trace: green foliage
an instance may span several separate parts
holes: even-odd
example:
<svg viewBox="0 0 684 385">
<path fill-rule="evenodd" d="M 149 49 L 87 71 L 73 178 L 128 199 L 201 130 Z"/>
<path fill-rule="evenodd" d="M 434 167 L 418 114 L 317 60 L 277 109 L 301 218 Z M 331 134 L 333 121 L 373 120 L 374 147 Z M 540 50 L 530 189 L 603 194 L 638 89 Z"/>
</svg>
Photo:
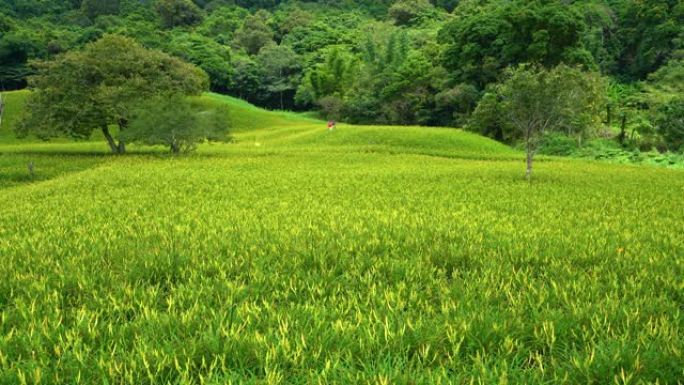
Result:
<svg viewBox="0 0 684 385">
<path fill-rule="evenodd" d="M 647 83 L 644 85 L 645 91 L 649 93 L 649 102 L 657 104 L 662 103 L 678 97 L 684 94 L 684 60 L 672 60 L 650 75 Z"/>
<path fill-rule="evenodd" d="M 586 28 L 581 12 L 574 7 L 561 2 L 536 1 L 521 1 L 492 2 L 465 10 L 461 13 L 458 8 L 456 18 L 445 26 L 440 34 L 441 38 L 447 45 L 443 58 L 444 66 L 452 72 L 458 81 L 475 84 L 482 87 L 497 80 L 502 71 L 509 66 L 521 63 L 535 63 L 551 68 L 561 63 L 593 66 L 593 59 L 583 46 L 582 37 Z"/>
<path fill-rule="evenodd" d="M 503 117 L 504 113 L 503 106 L 499 97 L 498 92 L 495 88 L 489 88 L 482 97 L 468 122 L 467 126 L 469 130 L 480 133 L 482 135 L 501 141 L 510 141 L 507 129 L 504 127 L 506 123 Z"/>
<path fill-rule="evenodd" d="M 665 140 L 668 146 L 672 150 L 684 150 L 684 97 L 680 97 L 672 100 L 663 105 L 658 109 L 655 124 L 657 131 Z"/>
<path fill-rule="evenodd" d="M 199 34 L 180 33 L 174 35 L 169 45 L 168 51 L 174 55 L 196 65 L 209 74 L 211 89 L 215 91 L 226 91 L 230 85 L 233 70 L 229 48 Z"/>
<path fill-rule="evenodd" d="M 190 0 L 156 0 L 155 5 L 155 9 L 161 20 L 163 26 L 167 28 L 171 28 L 179 26 L 185 26 L 197 24 L 202 20 L 202 13 L 200 8 Z"/>
<path fill-rule="evenodd" d="M 272 21 L 276 28 L 278 37 L 280 41 L 285 36 L 299 28 L 305 28 L 315 21 L 315 16 L 311 13 L 295 5 L 294 7 L 276 12 L 273 14 Z"/>
<path fill-rule="evenodd" d="M 561 65 L 550 70 L 542 68 L 523 65 L 509 70 L 504 81 L 492 89 L 493 96 L 487 99 L 488 104 L 475 114 L 474 119 L 483 118 L 483 122 L 476 122 L 473 126 L 489 129 L 491 120 L 499 119 L 501 136 L 509 141 L 521 140 L 524 144 L 527 154 L 528 178 L 532 171 L 532 159 L 541 141 L 546 133 L 556 131 L 580 137 L 593 127 L 598 124 L 600 114 L 603 110 L 603 97 L 605 93 L 600 76 L 583 72 L 579 69 Z M 487 116 L 487 112 L 494 112 L 498 114 L 492 117 Z M 492 107 L 490 103 L 497 103 L 498 107 Z"/>
<path fill-rule="evenodd" d="M 262 83 L 261 74 L 259 66 L 255 60 L 249 57 L 243 56 L 239 56 L 234 59 L 233 64 L 234 69 L 231 83 L 230 92 L 240 98 L 253 102 L 258 102 L 260 97 L 260 92 L 262 88 Z"/>
<path fill-rule="evenodd" d="M 441 120 L 449 122 L 452 118 L 457 124 L 464 125 L 477 105 L 480 100 L 480 93 L 475 86 L 468 84 L 462 83 L 450 88 L 441 91 L 435 95 L 435 100 L 436 108 L 433 114 L 448 114 L 447 116 L 443 116 Z"/>
<path fill-rule="evenodd" d="M 95 18 L 102 15 L 114 15 L 120 13 L 120 0 L 83 0 L 81 4 L 81 8 L 84 13 L 91 19 Z"/>
<path fill-rule="evenodd" d="M 247 10 L 237 7 L 221 7 L 210 14 L 203 20 L 202 24 L 198 26 L 197 31 L 204 36 L 209 37 L 224 45 L 228 45 L 233 39 L 235 31 L 242 25 L 244 19 L 249 14 Z"/>
<path fill-rule="evenodd" d="M 252 15 L 247 16 L 242 25 L 236 32 L 234 36 L 233 42 L 236 47 L 243 49 L 250 55 L 257 55 L 261 49 L 266 46 L 273 43 L 273 39 L 274 33 L 268 24 L 268 20 L 271 15 L 267 12 L 262 10 Z"/>
<path fill-rule="evenodd" d="M 540 139 L 538 147 L 538 153 L 544 155 L 567 156 L 571 156 L 576 154 L 580 148 L 579 144 L 576 138 L 559 132 L 549 132 L 542 136 Z"/>
<path fill-rule="evenodd" d="M 577 142 L 575 139 L 559 134 L 547 144 L 545 140 L 540 147 L 540 153 L 548 155 L 557 155 L 570 156 L 576 158 L 597 160 L 614 163 L 647 165 L 680 169 L 684 169 L 684 154 L 671 152 L 661 152 L 651 149 L 640 150 L 639 148 L 632 148 L 621 145 L 614 140 L 604 139 L 595 139 L 584 143 L 581 147 L 577 146 Z"/>
<path fill-rule="evenodd" d="M 124 152 L 123 141 L 116 145 L 109 134 L 108 126 L 117 125 L 120 130 L 125 130 L 133 107 L 139 105 L 141 101 L 153 96 L 168 93 L 199 94 L 207 85 L 206 74 L 194 67 L 158 51 L 147 50 L 130 39 L 114 35 L 106 35 L 102 39 L 88 45 L 81 51 L 72 51 L 49 62 L 37 63 L 38 73 L 29 80 L 33 90 L 26 104 L 27 117 L 17 129 L 20 135 L 34 134 L 45 139 L 61 135 L 65 135 L 80 139 L 88 139 L 95 129 L 101 129 L 107 138 L 113 152 Z"/>
<path fill-rule="evenodd" d="M 322 53 L 323 57 L 323 62 L 310 67 L 304 75 L 304 79 L 299 88 L 297 95 L 297 102 L 304 105 L 310 105 L 318 101 L 322 98 L 335 95 L 339 98 L 343 97 L 354 82 L 354 77 L 358 72 L 358 66 L 357 57 L 347 50 L 334 46 Z"/>
<path fill-rule="evenodd" d="M 289 45 L 299 54 L 313 53 L 324 54 L 325 50 L 332 46 L 351 42 L 353 39 L 337 26 L 336 21 L 328 19 L 319 21 L 306 25 L 296 27 L 289 33 L 283 37 L 283 43 Z"/>
<path fill-rule="evenodd" d="M 621 72 L 625 77 L 642 79 L 655 70 L 669 59 L 678 50 L 684 49 L 684 6 L 681 1 L 663 0 L 648 0 L 644 1 L 630 0 L 624 0 L 617 3 L 616 9 L 619 15 L 619 27 L 617 34 L 622 48 L 619 58 Z"/>
<path fill-rule="evenodd" d="M 427 0 L 396 0 L 389 9 L 388 12 L 389 17 L 393 19 L 395 24 L 400 25 L 410 25 L 416 22 L 421 17 L 433 11 L 433 5 Z"/>
<path fill-rule="evenodd" d="M 130 125 L 126 131 L 122 133 L 122 137 L 126 142 L 141 143 L 147 145 L 163 145 L 169 147 L 173 154 L 193 151 L 198 143 L 205 141 L 211 141 L 228 140 L 228 109 L 199 109 L 204 106 L 197 103 L 193 105 L 183 95 L 166 95 L 152 98 L 141 104 L 133 111 Z"/>
<path fill-rule="evenodd" d="M 277 97 L 279 104 L 281 110 L 285 108 L 285 94 L 287 93 L 291 96 L 287 99 L 292 100 L 297 88 L 301 72 L 301 68 L 299 62 L 297 54 L 289 47 L 281 45 L 269 45 L 260 50 L 256 60 L 263 72 L 263 78 L 262 87 L 269 95 L 269 97 Z"/>
</svg>

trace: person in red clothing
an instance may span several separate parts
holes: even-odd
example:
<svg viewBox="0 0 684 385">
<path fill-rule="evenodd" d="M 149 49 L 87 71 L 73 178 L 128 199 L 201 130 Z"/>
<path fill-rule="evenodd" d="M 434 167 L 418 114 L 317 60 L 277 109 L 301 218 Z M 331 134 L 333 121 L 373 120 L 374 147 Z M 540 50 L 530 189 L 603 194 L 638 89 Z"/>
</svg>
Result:
<svg viewBox="0 0 684 385">
<path fill-rule="evenodd" d="M 329 120 L 328 123 L 328 129 L 329 131 L 333 131 L 335 129 L 336 125 L 335 121 L 333 120 Z"/>
</svg>

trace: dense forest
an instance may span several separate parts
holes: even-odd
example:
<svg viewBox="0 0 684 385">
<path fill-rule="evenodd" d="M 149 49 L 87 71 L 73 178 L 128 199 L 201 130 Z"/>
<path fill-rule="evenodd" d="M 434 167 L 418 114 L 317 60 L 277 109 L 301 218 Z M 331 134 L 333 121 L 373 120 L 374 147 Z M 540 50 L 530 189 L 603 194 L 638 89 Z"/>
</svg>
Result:
<svg viewBox="0 0 684 385">
<path fill-rule="evenodd" d="M 507 119 L 501 112 L 502 88 L 511 69 L 525 63 L 548 70 L 564 65 L 590 80 L 596 89 L 592 110 L 578 116 L 573 128 L 593 137 L 604 137 L 634 148 L 679 151 L 684 139 L 684 2 L 680 0 L 432 0 L 363 0 L 282 2 L 278 0 L 80 0 L 60 1 L 38 0 L 0 0 L 0 82 L 3 90 L 25 88 L 38 60 L 47 60 L 95 41 L 107 34 L 120 34 L 134 39 L 145 47 L 160 50 L 201 67 L 209 76 L 212 91 L 233 95 L 270 109 L 319 110 L 325 117 L 355 123 L 406 124 L 464 127 L 501 140 L 513 140 L 506 136 Z"/>
</svg>

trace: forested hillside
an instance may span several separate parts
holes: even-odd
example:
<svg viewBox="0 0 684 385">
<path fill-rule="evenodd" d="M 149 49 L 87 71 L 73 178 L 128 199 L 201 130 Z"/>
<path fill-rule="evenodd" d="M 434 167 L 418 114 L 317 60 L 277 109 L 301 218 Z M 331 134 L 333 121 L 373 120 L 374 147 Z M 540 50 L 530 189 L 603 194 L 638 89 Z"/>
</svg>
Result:
<svg viewBox="0 0 684 385">
<path fill-rule="evenodd" d="M 47 60 L 111 33 L 132 37 L 147 48 L 158 49 L 200 66 L 209 76 L 212 91 L 236 96 L 271 109 L 321 110 L 325 117 L 355 123 L 410 124 L 464 127 L 504 141 L 515 141 L 507 134 L 505 114 L 500 113 L 498 86 L 505 80 L 506 70 L 526 62 L 549 69 L 561 64 L 579 68 L 598 88 L 597 108 L 574 126 L 586 136 L 613 139 L 624 147 L 678 151 L 683 143 L 684 89 L 684 3 L 680 0 L 583 0 L 579 1 L 517 0 L 395 0 L 322 1 L 234 0 L 81 0 L 59 1 L 33 0 L 0 0 L 0 79 L 3 89 L 24 89 L 33 59 Z M 566 140 L 555 138 L 556 149 L 562 153 Z"/>
</svg>

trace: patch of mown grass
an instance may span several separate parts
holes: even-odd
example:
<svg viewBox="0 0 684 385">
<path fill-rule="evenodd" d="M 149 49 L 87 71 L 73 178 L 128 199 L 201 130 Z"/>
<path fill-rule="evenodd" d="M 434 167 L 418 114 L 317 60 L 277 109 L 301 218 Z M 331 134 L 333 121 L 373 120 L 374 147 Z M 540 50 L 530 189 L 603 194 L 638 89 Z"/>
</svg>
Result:
<svg viewBox="0 0 684 385">
<path fill-rule="evenodd" d="M 671 170 L 619 166 L 573 161 L 540 162 L 532 185 L 522 179 L 522 162 L 466 160 L 419 155 L 335 151 L 251 153 L 238 145 L 237 156 L 199 156 L 163 159 L 147 156 L 116 157 L 96 168 L 45 183 L 0 190 L 0 246 L 0 383 L 128 383 L 132 384 L 257 383 L 261 384 L 350 383 L 438 384 L 465 383 L 622 383 L 676 383 L 683 378 L 682 297 L 684 275 L 682 225 L 684 173 Z"/>
</svg>

